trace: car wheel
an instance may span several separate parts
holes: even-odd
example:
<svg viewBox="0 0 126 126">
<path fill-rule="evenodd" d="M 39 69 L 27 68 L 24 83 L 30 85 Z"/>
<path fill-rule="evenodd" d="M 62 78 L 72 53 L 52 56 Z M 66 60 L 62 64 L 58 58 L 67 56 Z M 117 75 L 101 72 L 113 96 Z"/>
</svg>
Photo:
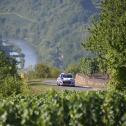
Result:
<svg viewBox="0 0 126 126">
<path fill-rule="evenodd" d="M 57 86 L 61 86 L 60 85 L 57 81 Z"/>
<path fill-rule="evenodd" d="M 62 86 L 62 82 L 61 83 L 60 81 L 59 86 Z"/>
<path fill-rule="evenodd" d="M 75 85 L 70 85 L 73 87 L 75 87 Z"/>
</svg>

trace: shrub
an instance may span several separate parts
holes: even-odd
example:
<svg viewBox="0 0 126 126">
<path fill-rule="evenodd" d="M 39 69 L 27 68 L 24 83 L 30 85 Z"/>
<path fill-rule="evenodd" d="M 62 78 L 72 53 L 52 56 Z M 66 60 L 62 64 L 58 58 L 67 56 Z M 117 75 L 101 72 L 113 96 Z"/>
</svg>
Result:
<svg viewBox="0 0 126 126">
<path fill-rule="evenodd" d="M 105 98 L 104 104 L 102 106 L 102 110 L 104 115 L 103 118 L 103 123 L 107 125 L 105 126 L 124 126 L 124 123 L 126 126 L 126 93 L 122 93 L 117 91 L 110 91 L 112 92 L 108 92 Z"/>
<path fill-rule="evenodd" d="M 67 126 L 74 126 L 78 125 L 83 126 L 125 126 L 126 124 L 126 93 L 124 92 L 119 92 L 115 91 L 106 93 L 107 92 L 69 92 L 67 91 L 58 93 L 54 91 L 50 91 L 43 94 L 36 96 L 22 96 L 20 95 L 0 100 L 0 124 L 3 125 L 14 125 L 12 126 L 23 125 L 54 126 L 58 126 L 62 125 Z"/>
<path fill-rule="evenodd" d="M 0 93 L 3 94 L 1 95 L 5 97 L 15 94 L 19 94 L 25 92 L 27 88 L 28 88 L 26 84 L 24 84 L 24 83 L 19 77 L 15 76 L 8 76 L 5 78 L 4 79 L 1 83 L 0 86 Z"/>
<path fill-rule="evenodd" d="M 37 78 L 48 78 L 50 75 L 50 69 L 48 65 L 42 64 L 37 64 L 35 67 L 35 73 Z"/>
<path fill-rule="evenodd" d="M 76 64 L 72 64 L 68 66 L 65 71 L 68 73 L 71 73 L 75 75 L 80 72 L 80 70 L 79 65 Z"/>
<path fill-rule="evenodd" d="M 5 96 L 9 96 L 13 94 L 18 94 L 22 92 L 22 87 L 23 83 L 21 79 L 19 78 L 17 70 L 16 63 L 15 59 L 7 55 L 5 52 L 1 51 L 0 52 L 0 95 Z"/>
<path fill-rule="evenodd" d="M 49 66 L 45 64 L 38 64 L 34 67 L 36 68 L 33 68 L 27 72 L 27 75 L 28 79 L 35 79 L 38 78 L 36 79 L 41 78 L 55 78 L 59 75 L 60 71 L 60 69 L 50 66 Z"/>
<path fill-rule="evenodd" d="M 26 72 L 28 73 L 25 74 L 28 79 L 29 80 L 37 78 L 35 71 L 33 69 Z"/>
<path fill-rule="evenodd" d="M 103 0 L 101 3 L 101 14 L 99 15 L 100 19 L 93 23 L 93 24 L 89 29 L 90 33 L 91 33 L 86 43 L 87 44 L 83 44 L 86 50 L 90 51 L 98 56 L 100 64 L 102 64 L 101 66 L 106 69 L 106 71 L 109 75 L 110 79 L 109 80 L 109 84 L 107 85 L 111 90 L 111 87 L 119 90 L 123 90 L 125 88 L 126 90 L 126 75 L 125 77 L 126 69 L 126 45 L 125 47 L 126 41 L 126 37 L 125 33 L 126 29 L 126 1 L 124 0 L 111 0 L 111 2 L 108 0 Z"/>
<path fill-rule="evenodd" d="M 51 71 L 50 75 L 52 75 L 49 77 L 53 78 L 57 78 L 61 71 L 57 68 L 53 67 L 55 68 L 51 67 L 50 66 L 50 71 Z"/>
<path fill-rule="evenodd" d="M 97 58 L 82 58 L 80 62 L 80 72 L 83 74 L 87 75 L 91 75 L 95 73 L 99 72 L 99 66 L 97 65 L 99 65 L 97 61 Z"/>
</svg>

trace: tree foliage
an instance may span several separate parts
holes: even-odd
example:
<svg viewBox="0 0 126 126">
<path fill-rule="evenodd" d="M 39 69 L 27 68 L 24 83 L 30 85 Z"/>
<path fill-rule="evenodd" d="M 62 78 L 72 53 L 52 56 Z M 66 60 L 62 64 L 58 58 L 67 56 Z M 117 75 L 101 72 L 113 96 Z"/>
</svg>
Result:
<svg viewBox="0 0 126 126">
<path fill-rule="evenodd" d="M 43 64 L 37 64 L 35 67 L 35 72 L 37 77 L 40 78 L 46 78 L 50 76 L 50 70 L 48 66 Z"/>
<path fill-rule="evenodd" d="M 104 64 L 106 67 L 110 77 L 110 81 L 109 83 L 110 87 L 116 88 L 118 89 L 126 87 L 125 74 L 121 74 L 124 73 L 126 73 L 126 1 L 124 0 L 105 0 L 102 2 L 101 13 L 99 20 L 95 23 L 94 24 L 90 30 L 91 35 L 90 36 L 87 43 L 84 46 L 89 50 L 97 54 L 101 60 L 101 63 L 105 63 Z"/>
<path fill-rule="evenodd" d="M 57 78 L 60 72 L 60 69 L 56 68 L 52 66 L 50 66 L 46 64 L 36 64 L 36 66 L 35 67 L 30 69 L 29 71 L 28 69 L 27 75 L 28 79 L 35 79 L 38 78 L 36 79 L 45 78 Z"/>
<path fill-rule="evenodd" d="M 91 75 L 95 73 L 99 72 L 99 65 L 96 58 L 82 58 L 80 62 L 80 72 L 85 75 Z"/>
<path fill-rule="evenodd" d="M 0 51 L 0 95 L 4 96 L 5 97 L 9 96 L 13 94 L 18 94 L 22 92 L 23 92 L 24 84 L 22 80 L 20 78 L 17 71 L 16 65 L 16 61 L 4 52 L 2 51 Z"/>
<path fill-rule="evenodd" d="M 62 92 L 48 91 L 48 92 L 38 95 L 25 96 L 19 95 L 10 98 L 4 99 L 0 99 L 0 124 L 3 126 L 9 125 L 18 126 L 72 126 L 124 126 L 126 125 L 126 93 L 120 92 L 114 92 L 108 93 L 106 96 L 106 92 L 94 92 L 96 91 L 82 92 L 69 91 Z"/>
<path fill-rule="evenodd" d="M 7 97 L 13 94 L 17 94 L 22 93 L 22 86 L 23 84 L 21 80 L 16 76 L 7 76 L 6 79 L 5 77 L 3 81 L 1 85 L 0 83 L 0 93 L 2 93 L 2 96 Z"/>
<path fill-rule="evenodd" d="M 13 38 L 25 39 L 26 40 L 33 46 L 34 46 L 38 53 L 40 57 L 40 62 L 44 63 L 48 63 L 47 62 L 56 67 L 60 67 L 66 66 L 71 63 L 76 63 L 83 54 L 83 50 L 81 49 L 80 45 L 84 37 L 85 39 L 87 35 L 88 34 L 86 28 L 90 23 L 90 21 L 94 15 L 98 14 L 98 10 L 96 4 L 100 2 L 97 0 L 62 0 L 14 0 L 10 2 L 10 0 L 0 0 L 0 32 L 4 37 Z M 64 56 L 63 60 L 62 61 L 62 56 Z"/>
<path fill-rule="evenodd" d="M 80 72 L 80 69 L 79 64 L 72 64 L 68 65 L 68 67 L 64 70 L 68 73 L 73 73 L 71 74 L 75 75 Z"/>
<path fill-rule="evenodd" d="M 16 61 L 8 56 L 2 51 L 0 51 L 0 80 L 5 78 L 5 77 L 9 75 L 13 76 L 17 74 Z"/>
</svg>

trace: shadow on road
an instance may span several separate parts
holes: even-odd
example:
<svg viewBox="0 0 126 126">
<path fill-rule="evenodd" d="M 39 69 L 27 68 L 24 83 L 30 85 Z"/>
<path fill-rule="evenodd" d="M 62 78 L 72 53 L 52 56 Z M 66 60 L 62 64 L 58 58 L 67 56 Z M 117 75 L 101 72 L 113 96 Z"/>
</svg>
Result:
<svg viewBox="0 0 126 126">
<path fill-rule="evenodd" d="M 92 89 L 92 87 L 86 86 L 81 86 L 78 85 L 74 87 L 81 88 L 88 88 Z"/>
</svg>

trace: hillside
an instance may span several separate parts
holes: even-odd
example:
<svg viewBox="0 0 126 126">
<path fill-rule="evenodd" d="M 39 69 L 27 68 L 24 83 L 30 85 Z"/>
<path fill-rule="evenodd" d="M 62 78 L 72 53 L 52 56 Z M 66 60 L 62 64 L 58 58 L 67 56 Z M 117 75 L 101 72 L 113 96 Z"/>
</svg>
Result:
<svg viewBox="0 0 126 126">
<path fill-rule="evenodd" d="M 87 35 L 88 35 L 87 28 L 90 24 L 93 16 L 98 14 L 99 10 L 98 9 L 99 1 L 101 0 L 26 0 L 14 0 L 12 1 L 8 0 L 0 1 L 0 34 L 1 34 L 5 37 L 9 38 L 24 39 L 28 41 L 37 51 L 40 57 L 40 62 L 51 64 L 58 67 L 64 67 L 68 65 L 68 64 L 75 63 L 79 60 L 79 58 L 87 54 L 85 51 L 81 49 L 81 44 L 82 40 L 86 39 Z"/>
</svg>

